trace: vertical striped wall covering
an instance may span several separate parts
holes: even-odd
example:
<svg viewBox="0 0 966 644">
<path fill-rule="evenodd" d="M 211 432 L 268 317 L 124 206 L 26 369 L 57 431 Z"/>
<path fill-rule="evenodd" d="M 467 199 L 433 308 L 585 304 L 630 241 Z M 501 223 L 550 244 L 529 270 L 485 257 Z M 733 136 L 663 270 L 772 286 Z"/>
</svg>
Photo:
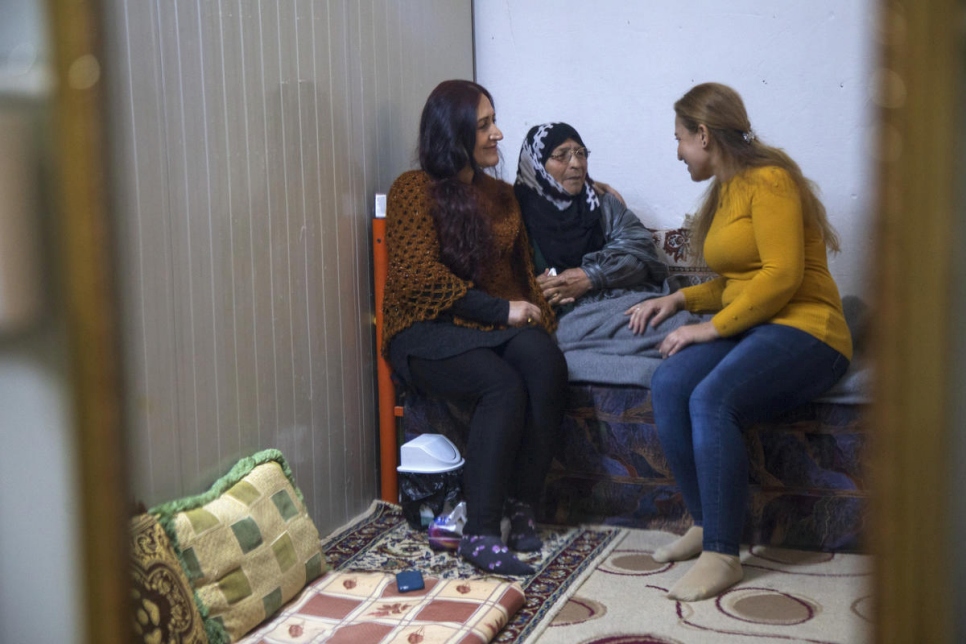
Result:
<svg viewBox="0 0 966 644">
<path fill-rule="evenodd" d="M 105 4 L 107 55 L 103 65 L 110 92 L 108 129 L 113 143 L 111 168 L 117 236 L 133 497 L 150 505 L 203 491 L 238 459 L 270 446 L 283 451 L 312 515 L 323 534 L 364 509 L 378 495 L 377 434 L 369 233 L 373 194 L 387 191 L 396 175 L 414 165 L 419 112 L 429 91 L 444 78 L 473 78 L 472 9 L 469 0 L 108 0 Z"/>
</svg>

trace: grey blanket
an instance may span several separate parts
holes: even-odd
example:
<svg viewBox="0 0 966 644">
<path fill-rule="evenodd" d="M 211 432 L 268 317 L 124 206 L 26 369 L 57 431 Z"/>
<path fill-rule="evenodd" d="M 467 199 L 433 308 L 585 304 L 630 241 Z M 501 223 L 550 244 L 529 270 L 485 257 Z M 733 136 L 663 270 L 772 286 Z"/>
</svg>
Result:
<svg viewBox="0 0 966 644">
<path fill-rule="evenodd" d="M 696 323 L 711 319 L 712 314 L 700 315 L 682 311 L 641 335 L 634 336 L 627 327 L 628 319 L 623 312 L 642 300 L 669 293 L 666 285 L 660 293 L 625 292 L 608 299 L 583 299 L 568 313 L 560 318 L 557 333 L 557 341 L 567 360 L 570 381 L 607 385 L 634 385 L 648 387 L 652 376 L 662 358 L 656 348 L 669 332 L 685 324 Z M 866 305 L 856 296 L 845 296 L 842 306 L 853 337 L 855 354 L 847 372 L 834 387 L 816 400 L 845 404 L 865 404 L 871 402 L 872 378 L 871 361 L 867 355 L 865 339 L 868 313 Z"/>
<path fill-rule="evenodd" d="M 669 332 L 685 324 L 697 323 L 711 318 L 683 311 L 678 312 L 654 328 L 649 328 L 642 335 L 634 335 L 628 327 L 628 317 L 623 314 L 630 307 L 646 299 L 661 296 L 669 292 L 666 288 L 660 292 L 626 292 L 611 298 L 582 300 L 569 312 L 561 317 L 556 335 L 558 343 L 567 361 L 570 381 L 612 385 L 628 385 L 649 386 L 652 375 L 662 359 L 657 347 Z"/>
</svg>

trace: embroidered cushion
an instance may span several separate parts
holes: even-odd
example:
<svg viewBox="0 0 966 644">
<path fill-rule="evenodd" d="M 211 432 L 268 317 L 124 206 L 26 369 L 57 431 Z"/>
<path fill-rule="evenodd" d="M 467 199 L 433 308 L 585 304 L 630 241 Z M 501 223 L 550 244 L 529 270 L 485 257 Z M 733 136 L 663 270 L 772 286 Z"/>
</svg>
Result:
<svg viewBox="0 0 966 644">
<path fill-rule="evenodd" d="M 690 230 L 685 227 L 671 229 L 650 229 L 658 252 L 658 256 L 668 267 L 669 273 L 668 282 L 673 290 L 701 283 L 713 279 L 716 275 L 711 269 L 704 265 L 695 265 L 696 259 L 690 244 Z"/>
<path fill-rule="evenodd" d="M 281 453 L 271 448 L 241 460 L 205 493 L 152 508 L 171 540 L 194 590 L 210 642 L 216 644 L 237 640 L 276 611 L 327 569 L 317 529 L 307 512 L 303 498 Z"/>
<path fill-rule="evenodd" d="M 131 547 L 132 585 L 131 591 L 133 600 L 135 641 L 147 644 L 158 642 L 180 642 L 186 644 L 208 644 L 203 619 L 195 603 L 192 587 L 183 570 L 165 532 L 153 515 L 142 514 L 132 518 L 130 525 Z"/>
</svg>

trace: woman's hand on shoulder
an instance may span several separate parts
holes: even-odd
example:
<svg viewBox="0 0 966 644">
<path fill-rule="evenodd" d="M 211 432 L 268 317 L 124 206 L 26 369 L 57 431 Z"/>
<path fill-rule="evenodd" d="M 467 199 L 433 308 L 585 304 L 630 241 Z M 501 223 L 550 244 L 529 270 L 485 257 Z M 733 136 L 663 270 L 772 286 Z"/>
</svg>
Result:
<svg viewBox="0 0 966 644">
<path fill-rule="evenodd" d="M 712 341 L 721 337 L 710 321 L 696 324 L 690 324 L 677 328 L 666 336 L 658 348 L 664 358 L 673 355 L 689 345 Z"/>
<path fill-rule="evenodd" d="M 510 305 L 507 324 L 512 327 L 520 327 L 539 324 L 543 318 L 539 307 L 527 301 L 510 301 Z"/>
<path fill-rule="evenodd" d="M 626 203 L 621 194 L 608 184 L 594 180 L 593 184 L 594 188 L 598 193 L 605 194 L 610 194 L 619 200 L 622 205 L 626 206 Z"/>
<path fill-rule="evenodd" d="M 684 294 L 678 291 L 665 296 L 645 300 L 627 309 L 623 314 L 631 317 L 628 326 L 636 336 L 644 332 L 648 325 L 653 328 L 675 313 L 683 309 L 685 304 Z"/>
</svg>

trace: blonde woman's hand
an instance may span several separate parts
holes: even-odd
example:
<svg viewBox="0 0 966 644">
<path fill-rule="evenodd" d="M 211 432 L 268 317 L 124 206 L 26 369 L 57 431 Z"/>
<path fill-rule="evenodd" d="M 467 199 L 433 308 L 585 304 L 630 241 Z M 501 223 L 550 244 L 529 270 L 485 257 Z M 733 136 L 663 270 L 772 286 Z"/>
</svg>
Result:
<svg viewBox="0 0 966 644">
<path fill-rule="evenodd" d="M 507 324 L 513 327 L 520 327 L 539 324 L 542 319 L 541 311 L 538 306 L 527 301 L 510 301 L 510 306 Z"/>
<path fill-rule="evenodd" d="M 690 324 L 677 328 L 666 336 L 658 348 L 664 358 L 673 355 L 689 345 L 711 341 L 720 337 L 716 329 L 710 321 L 697 324 Z"/>
<path fill-rule="evenodd" d="M 655 327 L 670 316 L 684 308 L 685 300 L 682 292 L 678 291 L 666 296 L 645 300 L 627 309 L 624 314 L 630 316 L 628 326 L 635 335 L 643 333 L 648 326 Z"/>
</svg>

